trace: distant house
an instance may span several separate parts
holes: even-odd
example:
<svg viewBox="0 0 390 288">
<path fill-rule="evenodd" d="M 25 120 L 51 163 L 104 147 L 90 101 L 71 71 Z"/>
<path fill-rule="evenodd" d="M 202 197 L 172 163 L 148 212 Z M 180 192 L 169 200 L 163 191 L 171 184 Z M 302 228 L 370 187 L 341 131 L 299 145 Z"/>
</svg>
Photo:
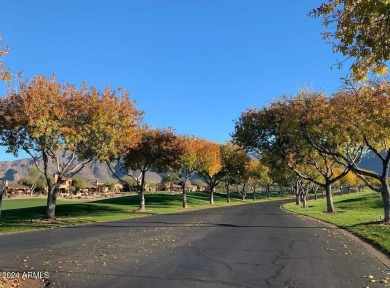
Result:
<svg viewBox="0 0 390 288">
<path fill-rule="evenodd" d="M 60 184 L 58 188 L 60 193 L 67 193 L 71 190 L 72 184 L 72 179 L 70 178 L 62 177 L 60 181 Z"/>
<path fill-rule="evenodd" d="M 160 191 L 165 191 L 176 192 L 180 192 L 182 189 L 181 185 L 178 185 L 170 182 L 168 183 L 162 183 L 156 188 Z"/>
<path fill-rule="evenodd" d="M 177 192 L 181 192 L 182 190 L 182 185 L 180 185 L 169 182 L 170 183 L 163 183 L 161 184 L 156 188 L 160 191 L 166 191 Z M 187 192 L 190 192 L 197 191 L 198 187 L 196 185 L 192 185 L 188 180 L 186 183 L 186 188 Z"/>
<path fill-rule="evenodd" d="M 146 180 L 144 186 L 144 191 L 154 192 L 157 191 L 159 186 L 157 186 L 153 183 L 148 183 Z M 126 186 L 129 190 L 130 191 L 139 191 L 139 186 L 137 185 L 128 185 L 124 184 L 124 186 L 121 182 L 122 187 L 121 191 L 126 191 Z M 116 185 L 118 185 L 117 183 Z"/>
<path fill-rule="evenodd" d="M 84 190 L 86 190 L 91 193 L 104 193 L 108 192 L 108 188 L 105 182 L 101 182 L 97 181 L 93 183 L 90 183 L 92 182 L 86 183 Z"/>
<path fill-rule="evenodd" d="M 156 186 L 156 185 L 152 183 L 147 183 L 149 182 L 145 181 L 146 182 L 144 186 L 144 189 L 145 191 L 154 192 L 158 191 L 158 186 Z"/>
<path fill-rule="evenodd" d="M 124 185 L 121 183 L 115 183 L 113 189 L 115 193 L 122 192 L 124 191 Z"/>
<path fill-rule="evenodd" d="M 4 182 L 3 190 L 5 195 L 17 195 L 30 194 L 31 188 L 28 186 L 16 183 L 8 182 L 10 181 L 6 180 Z"/>
</svg>

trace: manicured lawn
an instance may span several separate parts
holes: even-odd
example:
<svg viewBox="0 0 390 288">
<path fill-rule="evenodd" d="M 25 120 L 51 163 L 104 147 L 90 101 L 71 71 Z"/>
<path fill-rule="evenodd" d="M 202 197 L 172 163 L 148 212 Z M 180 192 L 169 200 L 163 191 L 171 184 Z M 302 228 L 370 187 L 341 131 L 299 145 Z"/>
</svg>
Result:
<svg viewBox="0 0 390 288">
<path fill-rule="evenodd" d="M 370 241 L 390 254 L 390 225 L 384 225 L 381 221 L 383 218 L 383 205 L 380 193 L 369 191 L 358 193 L 354 193 L 347 195 L 334 197 L 334 202 L 337 213 L 333 214 L 326 213 L 326 201 L 323 199 L 309 201 L 309 208 L 304 209 L 292 203 L 283 206 L 288 210 L 332 223 L 349 231 Z"/>
<path fill-rule="evenodd" d="M 176 194 L 172 195 L 165 192 L 146 193 L 146 212 L 137 212 L 139 201 L 138 195 L 133 195 L 108 199 L 93 201 L 88 202 L 84 200 L 57 200 L 56 215 L 58 219 L 50 221 L 41 220 L 45 212 L 46 198 L 5 199 L 3 202 L 2 217 L 0 220 L 0 233 L 8 233 L 39 229 L 103 221 L 110 221 L 159 214 L 171 213 L 191 210 L 242 204 L 255 202 L 250 198 L 253 194 L 248 194 L 246 201 L 241 201 L 237 194 L 232 194 L 231 203 L 226 203 L 226 196 L 216 193 L 214 197 L 215 204 L 213 206 L 209 204 L 209 194 L 205 192 L 192 192 L 187 194 L 188 200 L 189 208 L 185 209 L 181 208 L 181 194 Z M 258 194 L 256 202 L 283 199 L 287 199 L 292 196 L 279 197 L 276 193 L 268 200 L 268 196 Z"/>
</svg>

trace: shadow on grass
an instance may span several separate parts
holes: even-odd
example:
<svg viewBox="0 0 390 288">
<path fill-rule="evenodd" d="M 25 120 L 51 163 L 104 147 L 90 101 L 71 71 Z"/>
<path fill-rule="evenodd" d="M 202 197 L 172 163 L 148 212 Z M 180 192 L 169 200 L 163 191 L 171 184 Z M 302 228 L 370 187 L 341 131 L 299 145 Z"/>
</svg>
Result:
<svg viewBox="0 0 390 288">
<path fill-rule="evenodd" d="M 33 219 L 37 218 L 41 218 L 45 213 L 46 206 L 35 206 L 37 207 L 20 208 L 10 209 L 2 211 L 2 216 L 1 221 L 12 220 L 20 219 L 24 220 L 25 219 L 29 219 L 33 218 Z"/>
<path fill-rule="evenodd" d="M 381 198 L 375 198 L 371 195 L 367 196 L 362 196 L 354 198 L 346 199 L 338 201 L 337 202 L 337 206 L 344 209 L 353 208 L 364 208 L 366 207 L 372 209 L 378 209 L 383 208 L 383 202 Z"/>
<path fill-rule="evenodd" d="M 109 214 L 107 213 L 130 212 L 120 208 L 116 208 L 112 206 L 106 205 L 99 205 L 91 203 L 79 203 L 75 204 L 61 204 L 56 206 L 56 217 L 80 217 L 103 216 Z M 36 207 L 22 208 L 6 210 L 2 212 L 2 217 L 0 220 L 3 222 L 13 221 L 17 220 L 36 219 L 42 218 L 45 214 L 46 206 L 38 206 Z"/>
</svg>

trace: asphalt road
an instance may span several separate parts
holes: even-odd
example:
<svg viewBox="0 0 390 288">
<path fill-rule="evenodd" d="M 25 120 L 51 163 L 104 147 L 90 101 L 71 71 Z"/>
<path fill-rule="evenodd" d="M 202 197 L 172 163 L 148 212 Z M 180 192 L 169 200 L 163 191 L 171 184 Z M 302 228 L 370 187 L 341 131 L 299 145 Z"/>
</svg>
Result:
<svg viewBox="0 0 390 288">
<path fill-rule="evenodd" d="M 338 229 L 330 227 L 315 221 L 288 214 L 279 208 L 281 202 L 270 202 L 188 212 L 112 222 L 0 236 L 0 271 L 32 271 L 49 273 L 50 287 L 186 287 L 296 287 L 300 288 L 361 287 L 386 287 L 381 283 L 372 283 L 365 276 L 372 275 L 376 280 L 390 277 L 390 269 L 358 243 L 346 236 Z"/>
</svg>

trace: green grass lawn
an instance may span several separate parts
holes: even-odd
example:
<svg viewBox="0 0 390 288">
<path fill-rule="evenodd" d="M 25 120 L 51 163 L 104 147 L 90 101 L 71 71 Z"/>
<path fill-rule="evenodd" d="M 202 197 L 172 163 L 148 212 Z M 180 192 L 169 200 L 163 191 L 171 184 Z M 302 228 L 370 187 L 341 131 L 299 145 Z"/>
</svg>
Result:
<svg viewBox="0 0 390 288">
<path fill-rule="evenodd" d="M 232 194 L 231 203 L 226 203 L 226 195 L 216 193 L 214 197 L 214 205 L 209 205 L 209 193 L 203 192 L 192 192 L 187 194 L 189 208 L 185 209 L 181 208 L 182 194 L 170 194 L 166 192 L 156 192 L 152 193 L 146 193 L 145 197 L 146 201 L 146 212 L 137 212 L 139 205 L 139 200 L 138 195 L 134 195 L 94 201 L 76 200 L 67 200 L 57 199 L 56 213 L 57 219 L 49 221 L 42 220 L 42 217 L 45 213 L 46 198 L 4 199 L 3 203 L 2 216 L 0 220 L 0 234 L 47 228 L 51 228 L 70 225 L 104 221 L 110 221 L 159 214 L 171 213 L 191 210 L 242 204 L 255 202 L 250 198 L 253 194 L 248 194 L 246 201 L 241 201 L 236 193 Z M 286 199 L 292 196 L 281 197 L 276 194 L 269 199 L 268 196 L 257 194 L 257 198 L 256 202 L 272 200 Z"/>
<path fill-rule="evenodd" d="M 378 192 L 366 191 L 361 193 L 354 193 L 347 195 L 334 197 L 334 204 L 337 212 L 334 214 L 326 213 L 326 199 L 312 200 L 308 202 L 310 208 L 301 208 L 293 203 L 283 205 L 286 209 L 297 213 L 302 214 L 328 222 L 332 223 L 368 240 L 385 251 L 390 255 L 390 225 L 383 225 L 380 220 L 383 219 L 383 204 L 381 196 Z"/>
</svg>

